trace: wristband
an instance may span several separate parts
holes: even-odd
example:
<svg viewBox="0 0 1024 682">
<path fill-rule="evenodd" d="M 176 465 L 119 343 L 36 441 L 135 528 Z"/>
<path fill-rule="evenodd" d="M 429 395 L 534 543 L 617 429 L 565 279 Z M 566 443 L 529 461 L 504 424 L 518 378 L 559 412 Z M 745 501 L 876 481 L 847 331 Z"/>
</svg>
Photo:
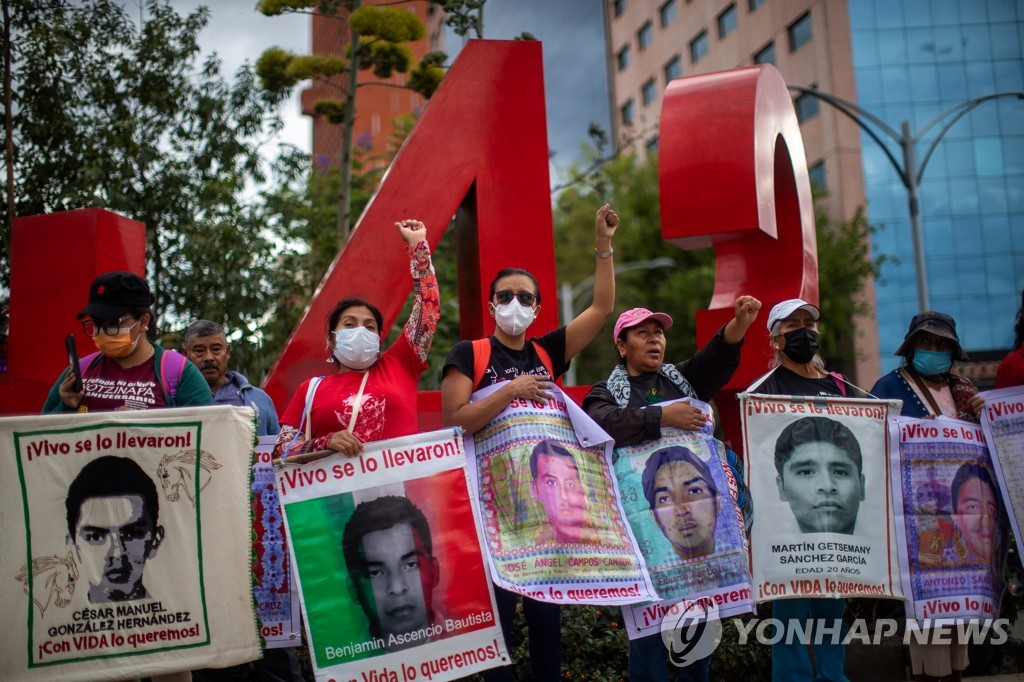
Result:
<svg viewBox="0 0 1024 682">
<path fill-rule="evenodd" d="M 594 255 L 599 258 L 611 258 L 614 252 L 614 249 L 610 247 L 608 251 L 603 251 L 596 248 L 594 250 Z"/>
</svg>

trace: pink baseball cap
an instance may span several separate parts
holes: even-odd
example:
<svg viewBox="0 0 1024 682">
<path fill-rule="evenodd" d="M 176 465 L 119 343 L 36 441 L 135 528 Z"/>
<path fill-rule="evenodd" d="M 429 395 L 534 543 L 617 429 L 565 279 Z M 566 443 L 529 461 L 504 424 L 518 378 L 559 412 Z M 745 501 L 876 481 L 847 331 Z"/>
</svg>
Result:
<svg viewBox="0 0 1024 682">
<path fill-rule="evenodd" d="M 649 319 L 653 319 L 661 324 L 664 329 L 670 328 L 673 323 L 672 318 L 668 314 L 657 312 L 653 312 L 645 308 L 638 307 L 624 312 L 619 316 L 614 327 L 613 337 L 616 341 L 624 329 L 628 329 L 638 325 Z"/>
</svg>

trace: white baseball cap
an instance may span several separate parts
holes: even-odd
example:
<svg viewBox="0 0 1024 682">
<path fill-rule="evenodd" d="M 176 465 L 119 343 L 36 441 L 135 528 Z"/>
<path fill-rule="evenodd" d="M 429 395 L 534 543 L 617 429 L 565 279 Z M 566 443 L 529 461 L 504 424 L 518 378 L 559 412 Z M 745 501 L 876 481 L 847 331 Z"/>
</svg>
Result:
<svg viewBox="0 0 1024 682">
<path fill-rule="evenodd" d="M 816 322 L 820 317 L 820 310 L 815 306 L 806 302 L 801 299 L 790 299 L 776 304 L 771 310 L 767 322 L 767 327 L 770 335 L 774 335 L 776 324 L 787 318 L 798 310 L 804 310 L 808 312 Z"/>
</svg>

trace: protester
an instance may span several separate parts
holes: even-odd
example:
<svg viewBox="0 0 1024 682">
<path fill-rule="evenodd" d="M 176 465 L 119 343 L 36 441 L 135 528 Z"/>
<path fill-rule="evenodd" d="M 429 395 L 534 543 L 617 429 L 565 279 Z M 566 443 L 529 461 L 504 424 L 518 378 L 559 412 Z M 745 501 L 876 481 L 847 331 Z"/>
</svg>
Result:
<svg viewBox="0 0 1024 682">
<path fill-rule="evenodd" d="M 277 435 L 280 431 L 274 403 L 265 392 L 251 385 L 245 375 L 227 369 L 231 349 L 222 326 L 209 320 L 196 320 L 183 333 L 182 344 L 185 354 L 199 369 L 210 388 L 216 405 L 252 406 L 257 414 L 257 436 Z M 292 647 L 266 648 L 263 657 L 252 664 L 254 677 L 262 682 L 302 682 L 301 665 Z M 194 682 L 230 681 L 245 670 L 247 666 L 233 666 L 228 668 L 193 671 Z"/>
<path fill-rule="evenodd" d="M 339 302 L 328 316 L 326 339 L 327 362 L 336 364 L 336 373 L 302 382 L 281 418 L 281 432 L 274 451 L 275 457 L 329 449 L 353 457 L 363 450 L 363 443 L 417 433 L 417 386 L 419 377 L 427 365 L 427 358 L 439 316 L 438 286 L 431 262 L 424 224 L 414 220 L 404 220 L 395 224 L 405 242 L 414 282 L 414 299 L 412 311 L 399 338 L 383 353 L 379 350 L 383 334 L 383 318 L 378 308 L 364 298 L 348 297 Z"/>
<path fill-rule="evenodd" d="M 872 394 L 882 399 L 899 399 L 903 401 L 902 416 L 921 418 L 943 415 L 972 422 L 979 423 L 984 401 L 971 381 L 950 371 L 953 362 L 967 360 L 968 356 L 961 347 L 956 331 L 956 324 L 952 317 L 935 311 L 928 311 L 914 316 L 904 340 L 895 354 L 902 357 L 902 365 L 880 379 L 871 390 Z"/>
<path fill-rule="evenodd" d="M 894 354 L 902 357 L 902 366 L 879 379 L 870 391 L 874 396 L 884 399 L 903 400 L 902 417 L 927 418 L 941 415 L 979 423 L 984 401 L 970 380 L 949 371 L 954 360 L 966 360 L 967 356 L 960 344 L 954 319 L 942 313 L 928 310 L 913 317 L 904 340 Z M 923 644 L 911 639 L 909 644 L 912 670 L 917 681 L 948 679 L 959 680 L 969 662 L 967 643 Z M 951 502 L 956 506 L 955 496 Z"/>
<path fill-rule="evenodd" d="M 996 372 L 994 388 L 1003 388 L 1024 385 L 1024 290 L 1021 292 L 1021 306 L 1017 313 L 1017 319 L 1015 327 L 1014 350 L 1001 361 Z"/>
<path fill-rule="evenodd" d="M 847 382 L 841 375 L 827 372 L 822 358 L 817 353 L 819 308 L 799 299 L 790 299 L 775 305 L 770 312 L 767 325 L 774 354 L 771 372 L 755 381 L 748 392 L 772 395 L 821 396 L 841 397 L 847 394 Z M 796 633 L 801 632 L 808 618 L 814 619 L 813 631 L 824 625 L 830 628 L 842 621 L 845 610 L 845 599 L 815 598 L 787 598 L 772 602 L 772 616 L 784 623 L 786 631 L 778 642 L 772 645 L 772 679 L 790 682 L 848 682 L 844 669 L 844 647 L 827 635 L 814 645 L 814 666 L 812 666 L 807 647 Z"/>
<path fill-rule="evenodd" d="M 507 268 L 500 271 L 491 283 L 488 297 L 490 311 L 496 322 L 494 335 L 477 341 L 461 341 L 453 347 L 446 361 L 442 383 L 442 414 L 445 425 L 458 425 L 472 435 L 498 416 L 514 399 L 548 400 L 551 383 L 567 369 L 569 361 L 595 337 L 614 308 L 614 277 L 612 240 L 619 218 L 607 204 L 597 211 L 595 223 L 595 258 L 594 293 L 592 305 L 566 325 L 540 337 L 527 339 L 526 331 L 535 318 L 541 302 L 538 281 L 528 272 L 518 268 Z M 561 658 L 560 606 L 524 598 L 523 610 L 530 633 L 530 654 L 534 681 L 554 682 L 560 678 Z M 518 597 L 515 593 L 495 588 L 499 616 L 507 647 L 511 649 L 510 636 L 512 621 Z M 487 682 L 512 680 L 512 666 L 507 666 L 482 673 Z M 471 401 L 474 391 L 504 381 L 503 387 L 481 400 Z"/>
<path fill-rule="evenodd" d="M 78 316 L 86 333 L 93 338 L 99 352 L 82 358 L 80 362 L 83 386 L 81 391 L 74 391 L 74 374 L 68 366 L 49 393 L 42 413 L 105 411 L 211 405 L 213 401 L 210 390 L 197 368 L 182 355 L 172 350 L 166 351 L 153 343 L 157 337 L 156 316 L 152 308 L 153 298 L 146 280 L 134 273 L 115 271 L 98 275 L 91 284 L 88 303 Z M 154 682 L 184 682 L 192 678 L 188 671 L 152 676 Z M 154 534 L 146 551 L 147 558 L 155 553 L 159 541 Z"/>
<path fill-rule="evenodd" d="M 257 412 L 257 436 L 277 435 L 280 431 L 275 407 L 270 397 L 262 390 L 251 385 L 246 376 L 236 371 L 227 370 L 231 349 L 222 326 L 209 320 L 197 320 L 184 331 L 182 344 L 185 355 L 199 369 L 210 388 L 216 405 L 252 406 Z"/>
<path fill-rule="evenodd" d="M 210 405 L 213 401 L 208 386 L 195 366 L 176 351 L 166 351 L 153 343 L 157 337 L 156 316 L 152 308 L 153 298 L 146 280 L 134 273 L 115 271 L 99 275 L 91 284 L 88 303 L 78 316 L 86 334 L 92 338 L 99 352 L 83 357 L 80 362 L 83 386 L 81 391 L 74 391 L 74 374 L 68 366 L 51 389 L 43 407 L 42 413 L 108 411 L 202 405 Z"/>
<path fill-rule="evenodd" d="M 665 363 L 666 341 L 664 330 L 672 326 L 672 318 L 666 314 L 635 308 L 620 314 L 612 333 L 620 360 L 606 381 L 595 384 L 583 401 L 584 410 L 615 440 L 616 446 L 631 445 L 660 438 L 663 426 L 697 431 L 705 425 L 704 413 L 687 402 L 676 402 L 663 406 L 651 404 L 682 398 L 710 401 L 729 380 L 739 364 L 741 347 L 747 330 L 756 318 L 761 306 L 761 302 L 751 296 L 740 296 L 735 303 L 735 317 L 689 359 L 675 365 Z M 667 651 L 659 633 L 629 641 L 629 679 L 634 682 L 668 682 Z M 710 662 L 708 658 L 677 670 L 676 680 L 708 680 Z"/>
</svg>

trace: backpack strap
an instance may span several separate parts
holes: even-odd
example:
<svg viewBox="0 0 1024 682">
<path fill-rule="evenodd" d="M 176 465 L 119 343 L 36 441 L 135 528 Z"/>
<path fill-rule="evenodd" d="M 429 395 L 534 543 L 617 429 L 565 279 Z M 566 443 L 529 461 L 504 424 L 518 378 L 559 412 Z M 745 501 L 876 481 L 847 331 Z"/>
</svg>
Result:
<svg viewBox="0 0 1024 682">
<path fill-rule="evenodd" d="M 79 358 L 79 367 L 80 373 L 84 375 L 86 369 L 94 363 L 99 357 L 102 354 L 98 351 Z"/>
<path fill-rule="evenodd" d="M 847 396 L 846 382 L 840 374 L 836 372 L 828 372 L 828 375 L 831 376 L 837 385 L 838 389 L 843 397 Z"/>
<path fill-rule="evenodd" d="M 299 437 L 304 431 L 306 442 L 311 439 L 311 423 L 310 415 L 312 403 L 319 384 L 326 377 L 321 376 L 311 378 L 307 390 L 305 403 L 299 425 L 294 436 L 286 449 L 280 457 L 283 464 L 291 449 Z"/>
<path fill-rule="evenodd" d="M 187 358 L 183 355 L 173 350 L 166 350 L 161 354 L 160 365 L 160 375 L 167 393 L 172 399 L 175 397 L 178 386 L 187 362 Z"/>
<path fill-rule="evenodd" d="M 550 378 L 554 381 L 553 365 L 549 353 L 536 341 L 532 341 L 536 353 L 547 371 Z"/>
<path fill-rule="evenodd" d="M 482 380 L 488 366 L 491 353 L 491 346 L 489 338 L 486 337 L 472 341 L 473 359 L 473 390 L 475 391 Z"/>
</svg>

